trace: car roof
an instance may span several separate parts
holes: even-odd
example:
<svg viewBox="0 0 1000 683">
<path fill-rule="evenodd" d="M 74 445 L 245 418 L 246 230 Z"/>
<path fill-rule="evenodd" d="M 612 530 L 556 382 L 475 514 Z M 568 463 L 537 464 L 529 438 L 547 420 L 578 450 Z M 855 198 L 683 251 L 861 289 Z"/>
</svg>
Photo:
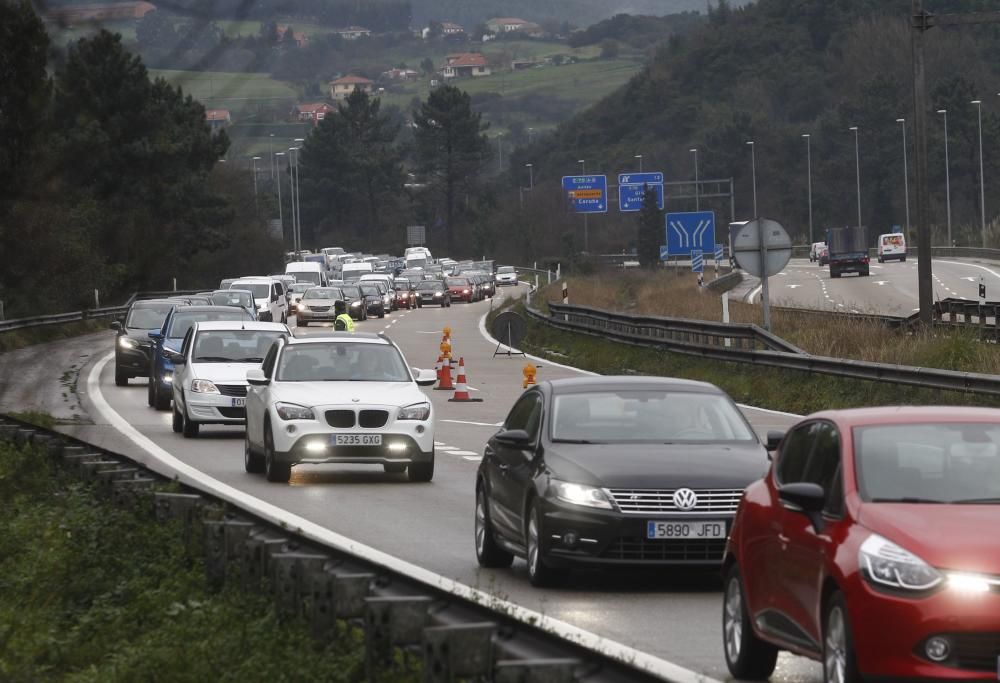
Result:
<svg viewBox="0 0 1000 683">
<path fill-rule="evenodd" d="M 165 304 L 178 305 L 178 299 L 160 298 L 156 299 L 148 299 L 138 300 L 133 302 L 132 306 L 147 304 Z"/>
<path fill-rule="evenodd" d="M 235 279 L 232 284 L 240 283 L 253 284 L 270 284 L 276 281 L 275 279 L 270 277 L 258 277 L 251 277 L 239 278 Z"/>
<path fill-rule="evenodd" d="M 286 341 L 291 345 L 297 345 L 330 342 L 358 342 L 390 345 L 391 343 L 387 338 L 374 334 L 368 333 L 329 331 L 319 334 L 311 334 L 307 337 L 291 337 Z"/>
<path fill-rule="evenodd" d="M 220 312 L 229 313 L 235 309 L 242 310 L 237 307 L 221 305 L 200 305 L 188 305 L 176 308 L 181 309 L 186 313 L 191 312 Z"/>
<path fill-rule="evenodd" d="M 247 320 L 245 321 L 203 321 L 194 323 L 198 330 L 205 331 L 221 330 L 232 331 L 244 330 L 259 331 L 273 331 L 288 332 L 287 328 L 283 323 L 265 322 Z"/>
<path fill-rule="evenodd" d="M 725 395 L 724 391 L 711 383 L 670 377 L 626 376 L 595 376 L 588 377 L 547 380 L 541 384 L 549 385 L 551 391 L 556 394 L 585 392 L 590 391 L 606 391 L 648 389 L 675 390 Z"/>
<path fill-rule="evenodd" d="M 994 422 L 1000 424 L 1000 409 L 959 406 L 882 406 L 884 407 L 863 408 L 823 411 L 809 415 L 807 419 L 825 419 L 833 421 L 846 428 L 866 426 L 897 424 L 919 424 L 931 422 Z"/>
</svg>

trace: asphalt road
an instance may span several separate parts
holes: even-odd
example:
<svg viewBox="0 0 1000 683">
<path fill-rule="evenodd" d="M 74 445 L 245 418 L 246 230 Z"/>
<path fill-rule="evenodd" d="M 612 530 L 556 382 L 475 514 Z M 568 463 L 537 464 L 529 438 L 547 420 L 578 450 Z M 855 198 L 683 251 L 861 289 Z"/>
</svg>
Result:
<svg viewBox="0 0 1000 683">
<path fill-rule="evenodd" d="M 831 279 L 828 267 L 821 267 L 804 259 L 793 259 L 783 272 L 770 279 L 769 285 L 772 304 L 817 309 L 908 316 L 918 310 L 917 264 L 914 258 L 904 262 L 893 261 L 882 264 L 872 261 L 869 278 L 847 273 L 839 279 Z M 981 277 L 985 278 L 988 300 L 1000 300 L 1000 265 L 988 262 L 958 261 L 933 259 L 934 299 L 957 298 L 978 299 L 978 287 Z M 750 292 L 756 304 L 760 299 L 759 288 Z"/>
<path fill-rule="evenodd" d="M 114 386 L 112 363 L 105 366 L 100 378 L 100 391 L 113 409 L 163 449 L 214 478 L 358 541 L 437 573 L 720 680 L 727 679 L 720 636 L 721 605 L 720 580 L 714 573 L 671 572 L 615 574 L 576 573 L 562 589 L 538 590 L 528 584 L 524 562 L 516 561 L 512 570 L 480 570 L 476 564 L 473 546 L 474 475 L 485 441 L 503 419 L 521 389 L 523 358 L 493 357 L 495 345 L 485 340 L 479 330 L 480 319 L 492 304 L 488 301 L 454 305 L 449 309 L 426 308 L 394 313 L 382 320 L 372 319 L 357 326 L 361 331 L 384 331 L 400 345 L 411 366 L 434 367 L 443 326 L 452 327 L 453 355 L 465 357 L 469 385 L 482 403 L 455 404 L 447 402 L 450 392 L 427 391 L 437 410 L 436 438 L 437 462 L 432 484 L 410 484 L 403 475 L 391 475 L 363 466 L 313 466 L 294 468 L 290 485 L 268 484 L 263 477 L 245 474 L 242 461 L 242 430 L 215 426 L 203 427 L 200 439 L 188 440 L 172 432 L 169 412 L 156 412 L 146 406 L 145 382 L 135 379 L 127 389 Z M 773 681 L 803 683 L 820 680 L 819 666 L 800 658 L 783 656 Z M 95 426 L 74 429 L 78 435 L 131 454 L 136 446 L 125 444 L 95 415 Z M 794 420 L 787 415 L 747 408 L 745 413 L 759 432 L 786 426 Z M 539 379 L 575 376 L 574 370 L 540 362 Z M 80 386 L 85 386 L 90 365 L 82 371 Z M 109 332 L 105 348 L 110 352 L 114 339 Z M 303 334 L 322 333 L 310 326 Z M 97 347 L 94 360 L 105 356 Z"/>
</svg>

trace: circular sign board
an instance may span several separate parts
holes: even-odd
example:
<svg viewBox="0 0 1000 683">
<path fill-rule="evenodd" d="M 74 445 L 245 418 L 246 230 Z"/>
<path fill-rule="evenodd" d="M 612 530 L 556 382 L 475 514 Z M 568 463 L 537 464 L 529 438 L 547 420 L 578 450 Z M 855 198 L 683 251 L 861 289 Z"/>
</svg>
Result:
<svg viewBox="0 0 1000 683">
<path fill-rule="evenodd" d="M 498 315 L 493 321 L 491 329 L 493 337 L 502 344 L 510 348 L 518 348 L 526 335 L 527 327 L 525 319 L 517 313 L 512 311 L 508 311 Z"/>
<path fill-rule="evenodd" d="M 782 271 L 787 265 L 791 257 L 791 240 L 787 232 L 778 222 L 768 219 L 759 219 L 746 223 L 734 231 L 732 238 L 734 258 L 741 269 L 754 276 L 761 277 L 763 272 L 760 253 L 762 242 L 766 247 L 766 276 L 773 276 Z"/>
</svg>

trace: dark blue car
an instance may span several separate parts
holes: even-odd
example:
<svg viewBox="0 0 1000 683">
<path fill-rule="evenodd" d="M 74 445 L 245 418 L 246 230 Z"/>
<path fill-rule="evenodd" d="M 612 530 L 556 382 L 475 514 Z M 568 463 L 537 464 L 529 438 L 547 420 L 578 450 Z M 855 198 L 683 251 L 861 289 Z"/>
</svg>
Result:
<svg viewBox="0 0 1000 683">
<path fill-rule="evenodd" d="M 177 306 L 167 315 L 159 331 L 152 331 L 147 334 L 152 341 L 148 396 L 148 404 L 158 410 L 169 410 L 172 394 L 173 363 L 165 357 L 165 349 L 179 354 L 186 333 L 195 322 L 252 320 L 251 315 L 239 308 L 230 306 L 204 305 L 195 306 Z"/>
</svg>

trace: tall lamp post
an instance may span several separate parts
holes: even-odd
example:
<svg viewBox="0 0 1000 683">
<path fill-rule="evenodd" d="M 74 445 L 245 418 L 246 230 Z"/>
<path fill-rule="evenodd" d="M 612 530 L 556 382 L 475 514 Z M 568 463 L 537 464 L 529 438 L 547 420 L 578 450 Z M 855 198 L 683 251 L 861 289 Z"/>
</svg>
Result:
<svg viewBox="0 0 1000 683">
<path fill-rule="evenodd" d="M 284 236 L 283 225 L 283 211 L 281 195 L 281 175 L 280 168 L 277 174 L 276 173 L 279 214 L 279 226 L 283 236 Z M 299 260 L 299 250 L 294 233 L 293 231 L 293 249 L 296 253 L 296 260 Z M 281 162 L 276 158 L 285 156 L 285 152 L 278 152 L 274 154 L 277 164 Z"/>
<path fill-rule="evenodd" d="M 584 223 L 584 251 L 589 253 L 589 236 L 588 213 L 583 213 Z M 581 174 L 586 176 L 585 164 L 585 160 L 582 159 L 577 161 L 581 166 Z"/>
<path fill-rule="evenodd" d="M 945 160 L 946 182 L 946 200 L 947 222 L 947 246 L 952 246 L 952 224 L 950 194 L 950 174 L 949 151 L 947 113 L 947 109 L 939 109 L 936 113 L 943 115 L 944 127 L 944 142 Z"/>
<path fill-rule="evenodd" d="M 301 244 L 301 236 L 298 229 L 296 213 L 296 196 L 295 179 L 296 155 L 297 147 L 288 147 L 289 161 L 290 204 L 292 223 L 293 241 L 298 244 Z"/>
<path fill-rule="evenodd" d="M 529 190 L 533 190 L 533 163 L 526 163 L 525 165 L 529 172 Z"/>
<path fill-rule="evenodd" d="M 259 209 L 258 208 L 258 192 L 257 171 L 256 162 L 261 158 L 258 156 L 253 156 L 252 159 L 253 187 L 254 185 L 255 210 Z"/>
<path fill-rule="evenodd" d="M 498 141 L 498 171 L 502 171 L 502 132 L 499 132 L 497 137 Z"/>
<path fill-rule="evenodd" d="M 906 237 L 907 243 L 911 243 L 911 232 L 910 213 L 909 196 L 908 173 L 908 164 L 906 134 L 906 122 L 905 118 L 899 118 L 895 121 L 901 124 L 903 145 L 904 177 L 904 194 L 905 206 L 906 228 Z"/>
<path fill-rule="evenodd" d="M 635 159 L 638 159 L 639 165 L 639 173 L 643 173 L 643 156 L 642 154 L 633 155 Z"/>
<path fill-rule="evenodd" d="M 853 126 L 848 129 L 854 133 L 855 141 L 856 163 L 856 175 L 857 197 L 857 211 L 858 227 L 860 228 L 862 224 L 861 213 L 861 202 L 860 179 L 859 134 L 859 130 L 857 126 Z"/>
<path fill-rule="evenodd" d="M 300 175 L 299 165 L 300 159 L 300 154 L 296 156 L 294 172 L 295 192 L 295 208 L 297 229 L 298 239 L 301 245 L 302 238 L 301 221 L 301 204 L 300 185 L 299 181 Z M 297 145 L 296 149 L 300 152 L 305 139 L 301 138 L 297 138 L 293 140 Z"/>
<path fill-rule="evenodd" d="M 695 191 L 696 211 L 700 211 L 700 201 L 699 180 L 698 157 L 698 151 L 696 147 L 689 150 L 694 156 L 695 186 Z"/>
<path fill-rule="evenodd" d="M 983 152 L 982 141 L 982 129 L 981 100 L 975 100 L 970 103 L 977 105 L 978 123 L 979 163 L 980 196 L 981 210 L 981 232 L 982 248 L 986 247 L 985 207 L 984 190 Z"/>
<path fill-rule="evenodd" d="M 755 145 L 754 141 L 747 141 L 746 145 L 750 146 L 752 162 L 752 177 L 753 199 L 754 219 L 759 218 L 758 212 L 757 195 L 756 167 L 755 158 Z"/>
<path fill-rule="evenodd" d="M 812 188 L 811 175 L 811 134 L 801 134 L 806 141 L 807 151 L 807 188 L 808 206 L 809 228 L 809 238 L 810 246 L 814 241 L 813 216 Z"/>
</svg>

